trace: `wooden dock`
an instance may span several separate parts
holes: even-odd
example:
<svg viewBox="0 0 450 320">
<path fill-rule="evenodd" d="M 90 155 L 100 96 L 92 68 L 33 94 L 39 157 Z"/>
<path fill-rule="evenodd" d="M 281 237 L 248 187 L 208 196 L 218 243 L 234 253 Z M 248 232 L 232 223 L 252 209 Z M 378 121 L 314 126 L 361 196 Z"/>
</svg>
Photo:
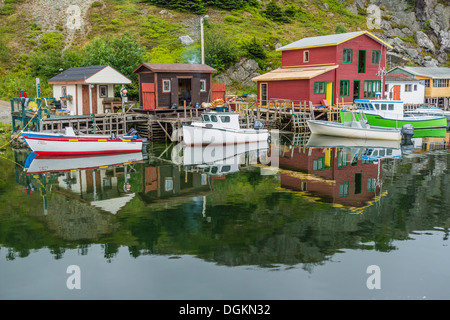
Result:
<svg viewBox="0 0 450 320">
<path fill-rule="evenodd" d="M 12 102 L 13 127 L 15 131 L 20 130 L 26 126 L 28 130 L 47 132 L 61 132 L 66 127 L 73 127 L 75 131 L 85 134 L 114 134 L 118 135 L 127 133 L 130 128 L 135 128 L 141 136 L 152 141 L 178 142 L 182 140 L 182 124 L 200 120 L 202 112 L 210 110 L 203 108 L 179 107 L 175 109 L 167 108 L 162 108 L 154 110 L 129 109 L 125 112 L 115 112 L 85 116 L 76 116 L 52 114 L 45 114 L 39 109 L 36 115 L 20 105 L 21 99 Z M 240 121 L 241 127 L 251 128 L 256 121 L 260 121 L 267 129 L 276 129 L 287 132 L 300 133 L 309 131 L 306 121 L 310 119 L 322 119 L 332 121 L 339 121 L 339 107 L 314 107 L 310 101 L 301 101 L 296 103 L 286 100 L 269 101 L 263 105 L 256 101 L 251 103 L 243 102 L 225 103 L 229 111 L 240 112 Z"/>
</svg>

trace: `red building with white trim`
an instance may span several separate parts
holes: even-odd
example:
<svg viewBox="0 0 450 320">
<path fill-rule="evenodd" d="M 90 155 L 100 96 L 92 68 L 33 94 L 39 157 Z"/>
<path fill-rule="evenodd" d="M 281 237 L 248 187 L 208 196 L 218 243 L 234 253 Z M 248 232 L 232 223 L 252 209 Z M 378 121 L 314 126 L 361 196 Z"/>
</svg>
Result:
<svg viewBox="0 0 450 320">
<path fill-rule="evenodd" d="M 347 33 L 305 38 L 287 45 L 278 49 L 282 54 L 282 66 L 278 69 L 256 77 L 251 80 L 257 81 L 258 97 L 261 105 L 266 105 L 268 101 L 278 99 L 291 100 L 296 104 L 300 101 L 311 101 L 314 106 L 325 105 L 333 105 L 337 102 L 351 103 L 357 98 L 374 98 L 377 93 L 383 93 L 384 79 L 378 74 L 386 68 L 386 50 L 391 46 L 369 32 L 365 31 Z"/>
</svg>

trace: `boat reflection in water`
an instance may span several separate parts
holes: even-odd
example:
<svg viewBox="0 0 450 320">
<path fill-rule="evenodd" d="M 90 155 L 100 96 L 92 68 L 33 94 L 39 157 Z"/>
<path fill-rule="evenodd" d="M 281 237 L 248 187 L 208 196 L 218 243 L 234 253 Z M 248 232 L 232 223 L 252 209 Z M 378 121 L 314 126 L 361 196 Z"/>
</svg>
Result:
<svg viewBox="0 0 450 320">
<path fill-rule="evenodd" d="M 183 144 L 178 144 L 173 148 L 171 158 L 174 163 L 178 164 L 182 164 L 187 171 L 196 169 L 210 175 L 218 176 L 240 171 L 241 167 L 252 165 L 262 161 L 265 163 L 268 157 L 269 143 L 266 141 L 252 143 L 229 145 L 212 145 L 204 147 L 200 146 L 186 146 Z"/>
<path fill-rule="evenodd" d="M 110 213 L 115 214 L 136 195 L 131 189 L 128 170 L 130 165 L 144 161 L 144 157 L 142 152 L 133 153 L 97 156 L 59 157 L 43 156 L 39 156 L 34 153 L 30 153 L 25 161 L 24 170 L 26 174 L 27 188 L 31 191 L 39 189 L 44 198 L 44 205 L 46 210 L 47 198 L 47 191 L 53 186 L 57 187 L 57 192 L 81 200 Z M 112 170 L 116 171 L 112 175 L 107 172 Z"/>
</svg>

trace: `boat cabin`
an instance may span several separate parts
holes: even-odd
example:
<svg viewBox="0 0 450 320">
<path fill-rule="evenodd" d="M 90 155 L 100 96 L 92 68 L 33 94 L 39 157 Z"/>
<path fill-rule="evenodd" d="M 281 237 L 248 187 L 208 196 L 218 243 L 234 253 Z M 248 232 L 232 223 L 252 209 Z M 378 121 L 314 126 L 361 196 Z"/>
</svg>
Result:
<svg viewBox="0 0 450 320">
<path fill-rule="evenodd" d="M 404 111 L 403 102 L 396 100 L 379 100 L 381 99 L 371 100 L 354 100 L 358 110 L 362 110 L 367 113 L 378 114 L 382 116 L 385 114 L 396 115 L 403 115 Z"/>
<path fill-rule="evenodd" d="M 240 129 L 239 117 L 239 113 L 225 112 L 207 112 L 202 114 L 202 124 L 207 127 L 211 127 L 231 129 Z"/>
</svg>

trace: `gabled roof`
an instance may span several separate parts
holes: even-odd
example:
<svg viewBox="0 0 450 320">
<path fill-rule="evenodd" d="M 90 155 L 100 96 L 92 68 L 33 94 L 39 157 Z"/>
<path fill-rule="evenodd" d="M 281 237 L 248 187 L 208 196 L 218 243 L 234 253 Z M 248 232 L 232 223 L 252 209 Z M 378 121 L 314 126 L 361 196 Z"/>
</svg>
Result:
<svg viewBox="0 0 450 320">
<path fill-rule="evenodd" d="M 415 77 L 408 74 L 387 74 L 385 78 L 385 81 L 388 82 L 421 82 L 421 80 L 416 78 Z"/>
<path fill-rule="evenodd" d="M 327 66 L 317 66 L 307 67 L 285 68 L 280 68 L 253 78 L 252 77 L 252 81 L 272 81 L 289 80 L 306 79 L 310 79 L 332 70 L 338 68 L 338 65 L 329 65 Z"/>
<path fill-rule="evenodd" d="M 132 72 L 136 72 L 143 67 L 153 72 L 169 72 L 190 73 L 214 73 L 218 71 L 205 64 L 185 64 L 163 63 L 142 63 Z"/>
<path fill-rule="evenodd" d="M 444 67 L 411 67 L 407 66 L 403 67 L 396 67 L 392 69 L 387 74 L 394 73 L 396 69 L 402 70 L 410 74 L 415 76 L 419 76 L 428 77 L 434 79 L 450 79 L 450 68 Z"/>
<path fill-rule="evenodd" d="M 393 47 L 383 41 L 379 38 L 367 31 L 356 31 L 358 32 L 353 32 L 336 34 L 321 36 L 304 38 L 300 40 L 291 43 L 278 49 L 278 51 L 299 49 L 304 48 L 320 47 L 325 46 L 334 46 L 350 40 L 357 37 L 365 34 L 374 40 L 387 47 L 392 48 Z"/>
<path fill-rule="evenodd" d="M 48 84 L 74 83 L 72 84 L 80 83 L 78 84 L 89 83 L 106 83 L 128 84 L 132 81 L 126 77 L 122 74 L 113 68 L 108 65 L 96 65 L 94 66 L 80 67 L 76 67 L 70 68 L 64 71 L 48 80 Z M 100 72 L 104 72 L 105 74 L 104 80 L 99 82 L 97 81 L 89 81 L 94 79 L 94 77 L 101 79 Z"/>
</svg>

